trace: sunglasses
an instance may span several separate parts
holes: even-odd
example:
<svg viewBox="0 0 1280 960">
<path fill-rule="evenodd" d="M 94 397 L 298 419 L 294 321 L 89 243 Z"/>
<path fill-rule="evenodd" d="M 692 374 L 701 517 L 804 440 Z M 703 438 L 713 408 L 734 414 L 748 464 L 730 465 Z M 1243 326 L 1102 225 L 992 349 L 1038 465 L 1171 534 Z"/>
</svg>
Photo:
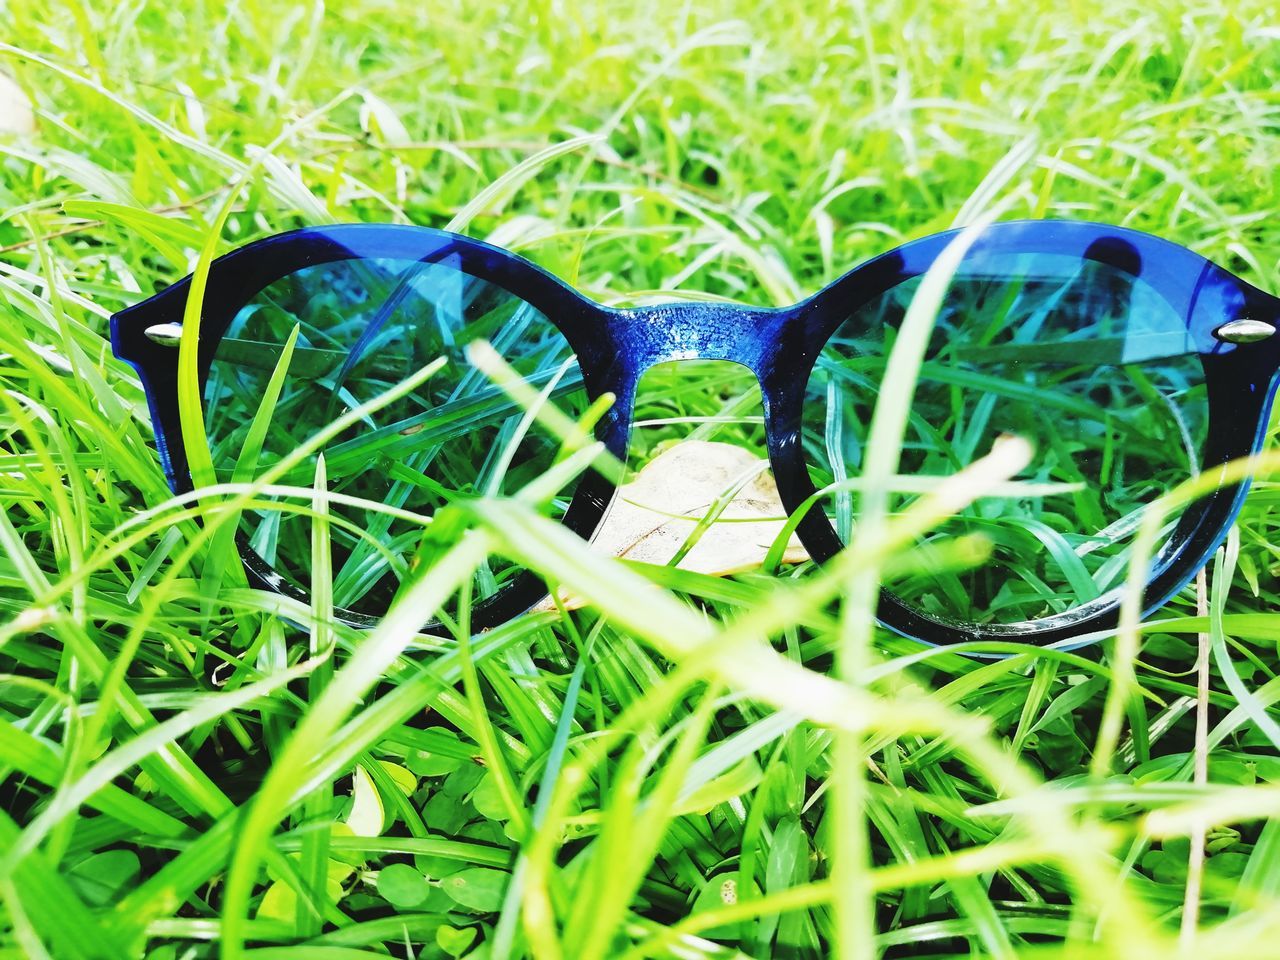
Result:
<svg viewBox="0 0 1280 960">
<path fill-rule="evenodd" d="M 615 398 L 594 424 L 595 436 L 620 460 L 636 442 L 638 426 L 698 420 L 702 438 L 728 438 L 767 455 L 781 500 L 810 559 L 821 564 L 851 540 L 857 479 L 887 358 L 920 281 L 955 235 L 948 232 L 910 242 L 863 264 L 795 306 L 772 309 L 709 301 L 617 308 L 603 306 L 509 251 L 464 237 L 418 227 L 355 224 L 297 230 L 251 243 L 214 261 L 209 269 L 197 349 L 205 430 L 217 482 L 252 478 L 347 412 L 380 396 L 442 356 L 447 362 L 423 383 L 331 439 L 323 450 L 332 505 L 333 592 L 339 620 L 360 627 L 376 623 L 421 555 L 424 517 L 466 498 L 514 492 L 555 466 L 563 444 L 466 359 L 467 344 L 486 339 L 538 396 L 577 420 L 599 412 L 604 394 Z M 1069 220 L 993 223 L 966 252 L 940 306 L 915 391 L 891 510 L 905 510 L 935 480 L 982 456 L 1002 434 L 1022 435 L 1034 443 L 1036 458 L 999 496 L 983 497 L 928 536 L 920 560 L 886 581 L 877 617 L 890 630 L 934 645 L 986 639 L 1066 645 L 1115 628 L 1126 567 L 1144 505 L 1189 479 L 1260 448 L 1280 366 L 1280 301 L 1184 247 L 1133 230 Z M 178 413 L 178 346 L 191 277 L 111 318 L 112 350 L 141 374 L 168 483 L 179 495 L 194 489 Z M 1183 589 L 1223 539 L 1243 500 L 1245 484 L 1223 484 L 1167 520 L 1143 596 L 1148 613 Z M 236 541 L 253 584 L 306 602 L 312 554 L 311 519 L 302 511 L 276 508 L 266 493 L 241 514 Z M 472 627 L 491 628 L 529 609 L 548 593 L 536 575 L 494 556 L 475 574 Z M 568 529 L 588 540 L 600 528 L 617 490 L 615 480 L 589 468 L 545 508 Z M 979 534 L 990 549 L 982 562 L 959 562 L 944 546 L 962 534 Z M 688 382 L 645 373 L 671 360 L 703 373 L 692 401 Z M 314 479 L 314 456 L 280 481 L 306 488 Z M 758 390 L 764 417 L 740 415 Z M 741 381 L 702 361 L 733 361 Z"/>
</svg>

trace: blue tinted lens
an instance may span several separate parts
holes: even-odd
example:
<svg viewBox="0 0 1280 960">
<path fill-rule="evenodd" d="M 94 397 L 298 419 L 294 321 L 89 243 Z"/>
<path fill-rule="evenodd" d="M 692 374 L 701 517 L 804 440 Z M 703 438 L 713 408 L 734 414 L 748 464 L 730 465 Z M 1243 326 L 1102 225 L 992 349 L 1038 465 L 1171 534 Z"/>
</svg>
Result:
<svg viewBox="0 0 1280 960">
<path fill-rule="evenodd" d="M 1206 437 L 1208 414 L 1203 367 L 1188 334 L 1187 321 L 1150 284 L 1117 266 L 1065 255 L 985 253 L 978 248 L 964 261 L 939 313 L 912 407 L 893 508 L 906 509 L 932 478 L 950 475 L 987 452 L 1002 433 L 1027 437 L 1037 449 L 1034 462 L 1011 486 L 974 504 L 925 538 L 937 549 L 917 551 L 915 568 L 886 584 L 912 606 L 936 617 L 973 623 L 1010 623 L 1037 619 L 1077 607 L 1116 588 L 1123 580 L 1140 507 L 1197 472 Z M 812 478 L 819 488 L 851 481 L 823 498 L 836 533 L 847 543 L 857 521 L 855 488 L 872 412 L 894 336 L 920 283 L 916 277 L 854 309 L 823 350 L 807 387 L 803 440 Z M 944 547 L 962 534 L 976 535 L 991 548 L 988 561 L 973 565 Z"/>
<path fill-rule="evenodd" d="M 567 341 L 545 315 L 507 291 L 446 264 L 381 259 L 340 261 L 304 268 L 259 291 L 236 315 L 219 346 L 205 388 L 207 430 L 218 480 L 251 479 L 347 411 L 376 397 L 441 356 L 448 364 L 414 393 L 387 406 L 329 443 L 324 450 L 329 488 L 358 502 L 332 504 L 334 599 L 338 606 L 372 615 L 381 614 L 414 563 L 425 530 L 421 524 L 377 509 L 383 505 L 427 518 L 454 499 L 513 492 L 552 466 L 559 446 L 463 358 L 464 346 L 485 338 L 539 391 L 547 390 L 564 411 L 577 419 L 587 407 L 581 374 Z M 307 589 L 311 564 L 311 519 L 293 508 L 266 507 L 245 512 L 240 529 L 260 557 L 296 586 Z M 296 326 L 299 337 L 258 456 L 246 442 L 285 343 Z M 495 593 L 519 571 L 495 559 L 481 571 L 475 590 L 480 597 Z M 310 487 L 316 470 L 314 457 L 281 482 Z M 565 489 L 552 512 L 562 514 L 573 490 Z"/>
</svg>

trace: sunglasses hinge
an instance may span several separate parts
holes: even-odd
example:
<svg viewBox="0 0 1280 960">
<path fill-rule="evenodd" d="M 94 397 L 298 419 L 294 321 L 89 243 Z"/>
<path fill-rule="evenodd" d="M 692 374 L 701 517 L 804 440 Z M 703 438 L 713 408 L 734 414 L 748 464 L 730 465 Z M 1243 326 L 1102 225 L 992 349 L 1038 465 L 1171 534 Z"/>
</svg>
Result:
<svg viewBox="0 0 1280 960">
<path fill-rule="evenodd" d="M 1271 323 L 1250 318 L 1240 318 L 1216 328 L 1213 336 L 1222 341 L 1238 344 L 1246 344 L 1258 342 L 1269 338 L 1276 333 L 1276 327 Z"/>
<path fill-rule="evenodd" d="M 161 345 L 175 347 L 180 344 L 183 328 L 180 323 L 163 323 L 147 327 L 144 331 L 144 335 L 149 339 Z"/>
</svg>

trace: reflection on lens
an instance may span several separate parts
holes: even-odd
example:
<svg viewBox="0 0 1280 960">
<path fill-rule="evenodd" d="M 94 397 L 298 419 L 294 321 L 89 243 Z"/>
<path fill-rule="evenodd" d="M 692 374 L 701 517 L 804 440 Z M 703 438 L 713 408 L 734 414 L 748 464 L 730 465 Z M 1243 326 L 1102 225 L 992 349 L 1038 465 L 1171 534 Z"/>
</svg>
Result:
<svg viewBox="0 0 1280 960">
<path fill-rule="evenodd" d="M 949 475 L 987 453 L 1000 434 L 1022 435 L 1036 446 L 1034 462 L 1003 495 L 983 498 L 925 538 L 937 546 L 960 534 L 981 535 L 990 545 L 990 560 L 976 567 L 935 562 L 941 551 L 919 551 L 924 564 L 886 584 L 907 603 L 938 618 L 976 623 L 1008 623 L 1037 619 L 1077 607 L 1122 584 L 1141 507 L 1196 472 L 1208 428 L 1203 368 L 1188 335 L 1187 322 L 1142 278 L 1136 255 L 1128 270 L 1064 255 L 982 253 L 976 249 L 963 264 L 939 312 L 910 413 L 899 473 L 908 478 Z M 839 536 L 847 543 L 857 522 L 856 482 L 863 460 L 871 417 L 893 340 L 920 282 L 918 277 L 886 292 L 852 313 L 823 349 L 807 388 L 803 441 L 812 479 L 818 487 L 837 486 L 822 502 Z M 894 495 L 893 510 L 902 510 L 921 494 L 918 478 Z"/>
<path fill-rule="evenodd" d="M 511 366 L 569 415 L 578 419 L 587 407 L 580 372 L 567 341 L 546 316 L 505 290 L 444 263 L 381 259 L 340 261 L 304 268 L 263 289 L 237 313 L 219 346 L 205 388 L 206 424 L 218 481 L 250 480 L 351 409 L 375 398 L 442 356 L 447 365 L 411 394 L 388 405 L 328 443 L 324 450 L 329 489 L 368 503 L 331 505 L 335 605 L 368 615 L 381 615 L 410 570 L 423 542 L 423 525 L 377 510 L 379 504 L 429 518 L 441 507 L 460 498 L 512 493 L 553 466 L 559 444 L 464 359 L 463 348 L 476 339 L 488 339 Z M 240 527 L 255 552 L 286 579 L 306 590 L 311 566 L 311 519 L 291 509 L 246 510 Z M 476 576 L 477 597 L 496 594 L 518 571 L 496 557 Z M 269 383 L 295 327 L 297 340 L 275 409 L 263 409 Z M 278 482 L 304 487 L 312 485 L 316 464 L 314 456 Z M 254 455 L 255 418 L 269 417 L 259 454 Z M 573 492 L 566 488 L 553 505 L 553 517 L 562 514 Z"/>
</svg>

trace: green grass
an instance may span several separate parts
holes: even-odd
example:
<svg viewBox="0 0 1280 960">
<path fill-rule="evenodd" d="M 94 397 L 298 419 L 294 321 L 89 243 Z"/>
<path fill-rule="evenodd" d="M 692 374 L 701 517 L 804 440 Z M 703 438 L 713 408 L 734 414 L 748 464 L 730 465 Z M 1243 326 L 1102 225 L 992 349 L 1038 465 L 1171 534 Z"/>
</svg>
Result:
<svg viewBox="0 0 1280 960">
<path fill-rule="evenodd" d="M 1020 469 L 1012 447 L 904 514 L 888 492 L 903 430 L 909 458 L 919 428 L 881 416 L 868 438 L 856 551 L 822 572 L 716 578 L 602 562 L 543 516 L 588 452 L 434 520 L 398 607 L 370 633 L 343 628 L 328 613 L 355 590 L 340 567 L 351 514 L 324 492 L 341 483 L 341 462 L 298 459 L 287 501 L 268 490 L 174 504 L 162 479 L 137 376 L 109 355 L 105 318 L 220 251 L 292 226 L 361 219 L 445 226 L 509 246 L 609 304 L 670 295 L 788 304 L 897 242 L 989 215 L 1085 217 L 1142 228 L 1190 246 L 1265 288 L 1280 291 L 1280 22 L 1267 2 L 867 5 L 405 3 L 0 3 L 0 65 L 33 94 L 41 130 L 35 138 L 0 138 L 0 957 L 619 957 L 1194 956 L 1280 955 L 1280 678 L 1277 486 L 1259 481 L 1228 547 L 1209 568 L 1203 613 L 1190 590 L 1138 630 L 1070 654 L 1003 645 L 1004 660 L 970 659 L 871 630 L 874 584 L 958 555 L 910 549 L 920 533 Z M 715 363 L 650 372 L 631 467 L 682 435 L 760 445 L 760 396 L 750 379 Z M 296 525 L 313 596 L 309 608 L 248 590 L 217 522 L 272 512 Z M 581 613 L 532 615 L 471 638 L 469 600 L 510 563 L 538 570 L 591 602 Z M 418 636 L 423 612 L 446 606 L 460 619 L 455 640 Z"/>
</svg>

